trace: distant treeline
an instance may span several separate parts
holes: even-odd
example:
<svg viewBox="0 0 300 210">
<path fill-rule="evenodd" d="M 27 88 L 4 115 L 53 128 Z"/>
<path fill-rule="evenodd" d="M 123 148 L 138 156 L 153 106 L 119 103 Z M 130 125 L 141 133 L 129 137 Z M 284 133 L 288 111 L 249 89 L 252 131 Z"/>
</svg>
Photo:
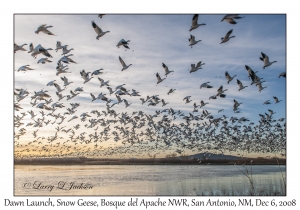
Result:
<svg viewBox="0 0 300 210">
<path fill-rule="evenodd" d="M 238 160 L 226 159 L 219 159 L 221 160 L 213 159 L 209 160 L 209 159 L 200 161 L 196 159 L 191 159 L 169 158 L 160 158 L 138 159 L 133 158 L 129 159 L 118 159 L 102 158 L 104 159 L 96 158 L 37 158 L 31 159 L 15 159 L 15 165 L 150 165 L 173 164 L 188 164 L 192 165 L 196 164 L 197 165 L 201 164 L 206 165 L 231 165 L 235 164 L 240 165 L 245 164 L 250 165 L 252 159 L 252 165 L 278 165 L 276 164 L 285 165 L 286 163 L 286 159 L 279 159 L 273 158 L 269 159 L 265 158 L 242 158 Z"/>
</svg>

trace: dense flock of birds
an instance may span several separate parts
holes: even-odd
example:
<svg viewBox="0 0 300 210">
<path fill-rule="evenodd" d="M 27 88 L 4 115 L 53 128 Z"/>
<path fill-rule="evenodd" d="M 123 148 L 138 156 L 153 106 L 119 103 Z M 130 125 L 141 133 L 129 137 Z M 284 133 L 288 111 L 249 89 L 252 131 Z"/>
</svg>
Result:
<svg viewBox="0 0 300 210">
<path fill-rule="evenodd" d="M 78 73 L 70 72 L 68 66 L 77 63 L 71 57 L 74 49 L 57 41 L 55 51 L 60 52 L 62 57 L 57 61 L 56 75 L 58 79 L 50 81 L 46 84 L 46 88 L 56 88 L 56 96 L 52 96 L 43 88 L 38 91 L 15 88 L 14 94 L 15 98 L 14 106 L 15 112 L 14 120 L 15 158 L 30 157 L 106 157 L 113 155 L 122 157 L 127 156 L 141 156 L 155 154 L 167 154 L 173 151 L 183 156 L 186 150 L 195 151 L 223 153 L 228 152 L 238 152 L 277 153 L 284 156 L 286 147 L 286 124 L 284 118 L 275 119 L 275 112 L 268 108 L 268 113 L 259 114 L 260 120 L 256 124 L 245 117 L 226 116 L 225 114 L 219 117 L 214 116 L 208 111 L 209 103 L 201 100 L 199 105 L 195 100 L 188 115 L 182 111 L 171 108 L 164 108 L 168 103 L 158 95 L 148 95 L 143 97 L 139 91 L 134 89 L 130 90 L 123 84 L 113 87 L 106 81 L 99 77 L 105 72 L 102 68 L 89 72 L 82 70 Z M 106 104 L 105 108 L 97 106 L 89 112 L 80 112 L 80 103 L 76 103 L 76 98 L 79 94 L 84 92 L 84 85 L 93 79 L 97 76 L 101 87 L 106 87 L 108 92 L 95 95 L 90 92 L 90 103 L 100 100 Z M 30 42 L 29 50 L 25 49 L 26 44 L 18 45 L 14 43 L 14 53 L 21 53 L 28 52 L 35 59 L 39 58 L 36 63 L 46 65 L 53 62 L 51 54 L 52 48 L 45 48 L 39 44 L 35 46 Z M 263 87 L 264 79 L 259 77 L 249 66 L 245 65 L 250 82 L 247 86 L 243 85 L 236 75 L 232 76 L 226 71 L 224 75 L 228 85 L 236 80 L 238 90 L 242 91 L 249 86 L 253 85 L 257 86 L 259 93 L 268 87 Z M 126 113 L 126 108 L 133 105 L 127 98 L 134 97 L 139 97 L 142 105 L 162 107 L 151 114 L 136 110 L 131 113 Z M 66 94 L 68 86 L 73 82 L 68 80 L 67 74 L 78 74 L 82 79 L 82 84 L 75 89 Z M 168 78 L 168 74 L 176 74 L 175 70 L 170 70 L 166 64 L 162 63 L 165 74 L 163 79 L 158 72 L 156 73 L 157 83 L 152 85 L 158 85 Z M 50 30 L 54 26 L 43 24 L 36 29 L 35 34 L 55 36 Z M 91 25 L 95 32 L 97 41 L 104 36 L 108 36 L 109 31 L 104 31 L 92 20 Z M 226 90 L 222 84 L 208 100 L 214 100 L 218 98 L 226 98 Z M 265 53 L 261 52 L 260 59 L 263 63 L 263 70 L 277 61 L 271 61 Z M 245 18 L 235 14 L 228 14 L 222 19 L 231 24 L 237 24 L 236 19 Z M 31 110 L 22 112 L 23 108 L 20 102 L 27 97 L 31 97 Z M 194 14 L 190 32 L 200 27 L 205 27 L 205 23 L 198 24 L 198 15 Z M 42 130 L 50 124 L 55 125 L 55 135 L 43 135 Z M 130 40 L 121 39 L 116 46 L 129 50 Z M 241 113 L 240 107 L 243 103 L 234 99 L 232 105 L 234 113 Z M 191 64 L 190 73 L 197 72 L 205 64 L 201 61 L 196 64 Z M 221 39 L 221 44 L 228 42 L 236 36 L 231 36 L 233 28 Z M 132 64 L 127 65 L 119 55 L 120 71 L 127 71 Z M 191 34 L 188 40 L 191 48 L 201 41 Z M 23 65 L 16 70 L 17 73 L 36 70 L 27 65 Z M 18 141 L 28 132 L 32 132 L 32 140 L 28 142 Z M 125 104 L 123 111 L 118 113 L 112 108 L 123 103 Z M 209 81 L 200 85 L 200 89 L 213 88 Z M 182 99 L 185 104 L 192 103 L 191 96 L 187 96 Z M 109 146 L 103 145 L 107 141 L 113 141 L 120 144 Z M 277 97 L 273 96 L 274 104 L 282 102 Z M 174 94 L 176 88 L 171 88 L 167 94 Z M 25 116 L 29 116 L 30 122 L 24 123 Z M 286 78 L 286 73 L 282 72 L 278 77 Z M 272 101 L 268 100 L 261 105 L 270 105 Z M 84 127 L 85 132 L 78 133 L 78 129 Z M 78 122 L 74 127 L 71 123 L 72 120 Z M 225 112 L 222 108 L 218 113 Z M 58 84 L 61 79 L 63 85 Z M 56 110 L 63 111 L 58 114 Z"/>
</svg>

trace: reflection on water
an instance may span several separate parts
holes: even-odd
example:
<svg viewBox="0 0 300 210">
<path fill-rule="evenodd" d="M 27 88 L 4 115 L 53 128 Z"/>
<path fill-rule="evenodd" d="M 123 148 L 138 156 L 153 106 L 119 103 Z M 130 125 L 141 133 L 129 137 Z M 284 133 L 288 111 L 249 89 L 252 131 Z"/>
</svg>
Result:
<svg viewBox="0 0 300 210">
<path fill-rule="evenodd" d="M 81 165 L 71 166 L 23 166 L 15 165 L 15 195 L 117 195 L 194 195 L 250 195 L 250 183 L 247 177 L 240 172 L 236 166 L 179 165 L 150 165 L 90 166 Z M 283 186 L 282 175 L 278 166 L 252 166 L 252 177 L 254 184 L 256 195 L 285 195 L 284 184 Z M 284 178 L 285 178 L 285 166 L 281 166 Z M 244 167 L 238 166 L 241 170 L 245 171 Z M 250 165 L 248 169 L 250 172 Z"/>
</svg>

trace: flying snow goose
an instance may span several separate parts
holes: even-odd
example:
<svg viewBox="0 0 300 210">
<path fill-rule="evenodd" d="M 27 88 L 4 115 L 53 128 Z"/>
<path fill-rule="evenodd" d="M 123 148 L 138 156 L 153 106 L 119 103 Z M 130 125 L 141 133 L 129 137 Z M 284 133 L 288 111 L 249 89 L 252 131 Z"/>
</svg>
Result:
<svg viewBox="0 0 300 210">
<path fill-rule="evenodd" d="M 191 31 L 199 27 L 200 26 L 207 25 L 203 23 L 202 24 L 198 24 L 198 14 L 195 14 L 193 17 L 192 22 L 192 26 L 191 26 L 189 31 Z"/>
<path fill-rule="evenodd" d="M 278 61 L 274 61 L 270 62 L 269 59 L 269 57 L 265 54 L 261 52 L 262 57 L 260 57 L 260 60 L 264 62 L 264 66 L 261 68 L 265 69 L 265 67 L 267 67 L 276 62 Z"/>
<path fill-rule="evenodd" d="M 200 85 L 200 89 L 203 88 L 211 88 L 214 86 L 208 85 L 210 84 L 207 84 L 211 82 L 207 82 L 205 83 L 204 83 Z"/>
<path fill-rule="evenodd" d="M 38 45 L 33 49 L 33 53 L 31 53 L 31 56 L 35 58 L 38 56 L 36 55 L 42 54 L 47 57 L 49 58 L 53 58 L 52 57 L 48 51 L 48 50 L 52 50 L 52 48 L 48 48 L 46 49 L 39 44 L 40 45 Z M 31 48 L 30 51 L 28 52 L 31 52 Z"/>
<path fill-rule="evenodd" d="M 162 107 L 168 105 L 166 104 L 170 104 L 168 102 L 166 103 L 163 98 L 162 101 Z"/>
<path fill-rule="evenodd" d="M 124 102 L 126 106 L 125 108 L 126 108 L 130 105 L 133 104 L 131 103 L 129 104 L 127 100 L 125 99 L 123 99 Z"/>
<path fill-rule="evenodd" d="M 92 22 L 92 26 L 97 34 L 97 35 L 96 39 L 99 40 L 99 38 L 106 34 L 107 33 L 111 31 L 108 31 L 103 32 L 101 29 L 101 28 L 98 27 L 94 21 L 90 21 Z"/>
<path fill-rule="evenodd" d="M 168 92 L 167 95 L 168 93 L 168 95 L 172 93 L 177 89 L 172 89 L 172 87 Z"/>
<path fill-rule="evenodd" d="M 63 52 L 62 55 L 63 55 L 67 54 L 71 52 L 71 50 L 75 50 L 72 48 L 68 50 L 67 47 L 69 45 L 65 45 L 63 46 L 62 47 Z"/>
<path fill-rule="evenodd" d="M 113 91 L 111 87 L 107 87 L 107 88 L 109 91 L 110 95 L 114 93 L 115 91 L 116 90 Z"/>
<path fill-rule="evenodd" d="M 192 46 L 197 44 L 197 43 L 201 41 L 202 40 L 195 41 L 195 36 L 191 35 L 190 34 L 190 38 L 188 39 L 190 43 L 189 47 L 190 45 L 192 49 Z"/>
<path fill-rule="evenodd" d="M 14 44 L 14 53 L 17 53 L 15 52 L 19 50 L 24 51 L 28 51 L 22 47 L 28 44 L 26 44 L 25 42 L 25 44 L 18 46 L 20 45 Z"/>
<path fill-rule="evenodd" d="M 225 15 L 221 21 L 222 22 L 224 20 L 231 24 L 236 24 L 237 22 L 233 19 L 240 19 L 245 17 L 246 16 L 240 17 L 239 14 L 228 14 L 226 15 Z"/>
<path fill-rule="evenodd" d="M 45 25 L 47 24 L 43 24 L 39 26 L 35 32 L 37 34 L 40 32 L 42 32 L 49 35 L 55 35 L 53 33 L 48 30 L 48 28 L 54 27 L 50 25 L 50 26 Z"/>
<path fill-rule="evenodd" d="M 201 108 L 207 104 L 209 103 L 204 103 L 204 101 L 202 99 L 200 103 L 200 108 Z"/>
<path fill-rule="evenodd" d="M 121 99 L 120 95 L 115 94 L 116 97 L 118 101 L 117 103 L 119 104 L 123 102 L 123 99 Z"/>
<path fill-rule="evenodd" d="M 78 92 L 78 91 L 82 92 L 83 91 L 83 87 L 77 87 L 74 91 Z"/>
<path fill-rule="evenodd" d="M 122 66 L 123 66 L 122 71 L 125 70 L 131 66 L 133 64 L 126 65 L 122 58 L 119 56 L 119 60 Z"/>
<path fill-rule="evenodd" d="M 32 53 L 34 50 L 34 48 L 33 43 L 30 43 L 29 45 L 29 49 L 28 53 Z"/>
<path fill-rule="evenodd" d="M 109 83 L 108 85 L 109 81 L 109 80 L 105 82 L 103 79 L 98 77 L 98 79 L 100 82 L 100 88 L 104 86 L 109 86 Z"/>
<path fill-rule="evenodd" d="M 96 100 L 96 98 L 91 92 L 90 94 L 92 98 L 92 102 Z"/>
<path fill-rule="evenodd" d="M 185 103 L 185 104 L 191 102 L 193 100 L 190 100 L 190 97 L 192 96 L 186 96 L 186 97 L 182 99 L 187 101 Z"/>
<path fill-rule="evenodd" d="M 92 72 L 88 72 L 86 73 L 83 69 L 80 73 L 82 77 L 84 80 L 84 84 L 90 81 L 93 77 L 91 77 L 88 75 Z"/>
<path fill-rule="evenodd" d="M 102 68 L 94 71 L 93 72 L 91 75 L 91 76 L 95 75 L 99 75 L 104 73 L 100 71 L 103 70 Z"/>
<path fill-rule="evenodd" d="M 37 63 L 39 64 L 40 63 L 45 64 L 47 62 L 51 63 L 52 61 L 47 58 L 43 58 L 39 59 Z"/>
<path fill-rule="evenodd" d="M 67 78 L 64 76 L 65 77 L 61 77 L 61 79 L 64 83 L 64 85 L 65 87 L 74 82 L 69 82 Z"/>
<path fill-rule="evenodd" d="M 60 41 L 57 41 L 56 44 L 56 50 L 55 48 L 56 52 L 60 49 L 63 49 L 63 47 Z"/>
<path fill-rule="evenodd" d="M 68 63 L 75 63 L 76 65 L 76 62 L 70 58 L 69 57 L 74 55 L 72 54 L 68 54 L 70 55 L 66 55 L 61 58 L 58 62 L 58 63 L 62 62 L 70 64 Z"/>
<path fill-rule="evenodd" d="M 266 105 L 271 104 L 270 100 L 268 100 L 264 102 L 263 105 Z"/>
<path fill-rule="evenodd" d="M 235 76 L 236 78 L 236 76 L 235 74 L 232 78 L 226 70 L 225 75 L 225 76 L 228 81 L 227 83 L 229 84 L 231 80 L 232 81 Z"/>
<path fill-rule="evenodd" d="M 273 96 L 274 100 L 275 100 L 275 104 L 279 103 L 279 102 L 283 100 L 277 100 L 279 99 L 275 96 Z"/>
<path fill-rule="evenodd" d="M 55 81 L 57 80 L 53 80 L 53 81 L 48 82 L 46 86 L 53 86 Z"/>
<path fill-rule="evenodd" d="M 239 91 L 247 87 L 249 86 L 243 86 L 242 82 L 239 82 L 241 81 L 237 79 L 237 83 L 239 87 Z"/>
<path fill-rule="evenodd" d="M 58 93 L 63 92 L 61 91 L 65 90 L 66 86 L 64 89 L 60 89 L 62 88 L 56 83 L 54 83 L 54 87 L 56 88 Z"/>
<path fill-rule="evenodd" d="M 122 39 L 118 42 L 117 47 L 120 48 L 118 47 L 123 46 L 127 49 L 131 49 L 128 47 L 128 45 L 130 41 L 131 40 L 124 41 L 126 40 Z"/>
<path fill-rule="evenodd" d="M 191 64 L 191 66 L 190 73 L 198 71 L 200 69 L 202 69 L 201 66 L 206 64 L 204 62 L 202 65 L 201 61 L 202 62 L 201 60 L 200 63 L 199 61 L 195 67 L 195 64 Z"/>
<path fill-rule="evenodd" d="M 23 65 L 25 66 L 21 66 L 17 71 L 19 72 L 20 71 L 24 71 L 24 72 L 28 70 L 35 70 L 27 66 L 31 66 L 29 65 Z"/>
<path fill-rule="evenodd" d="M 223 85 L 221 85 L 217 91 L 218 92 L 216 96 L 218 96 L 224 98 L 227 96 L 223 93 L 228 90 L 227 89 L 223 90 Z"/>
<path fill-rule="evenodd" d="M 282 77 L 286 78 L 286 72 L 281 72 L 283 73 L 279 74 L 279 78 Z"/>
<path fill-rule="evenodd" d="M 162 81 L 166 79 L 166 78 L 161 79 L 161 78 L 159 74 L 160 73 L 156 73 L 156 77 L 158 81 L 157 80 L 157 84 L 161 83 Z"/>
<path fill-rule="evenodd" d="M 262 82 L 257 83 L 256 85 L 258 88 L 259 92 L 260 92 L 264 89 L 268 87 L 264 86 L 266 87 L 262 87 Z"/>
<path fill-rule="evenodd" d="M 175 71 L 171 70 L 171 72 L 168 68 L 168 66 L 166 66 L 163 62 L 162 65 L 165 70 L 165 76 L 166 76 L 170 73 Z"/>
<path fill-rule="evenodd" d="M 48 51 L 48 50 L 52 50 L 52 48 L 47 48 L 47 49 L 43 47 L 39 44 L 40 45 L 38 45 L 33 49 L 33 53 L 30 55 L 35 58 L 36 58 L 38 54 L 42 54 L 47 57 L 51 57 L 52 59 L 52 57 Z M 30 50 L 29 53 L 31 50 L 30 48 Z M 33 45 L 32 46 L 33 48 Z M 30 47 L 31 49 L 31 46 Z"/>
<path fill-rule="evenodd" d="M 230 36 L 233 31 L 233 29 L 229 30 L 231 31 L 228 31 L 226 35 L 224 36 L 226 37 L 222 37 L 221 40 L 222 40 L 220 44 L 227 42 L 232 38 L 236 37 L 234 36 Z"/>
</svg>

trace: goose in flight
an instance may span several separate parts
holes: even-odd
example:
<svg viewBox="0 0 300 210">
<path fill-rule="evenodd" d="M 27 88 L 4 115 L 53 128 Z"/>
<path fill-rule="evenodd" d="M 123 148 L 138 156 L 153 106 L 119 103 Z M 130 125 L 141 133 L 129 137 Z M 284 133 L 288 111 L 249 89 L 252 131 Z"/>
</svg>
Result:
<svg viewBox="0 0 300 210">
<path fill-rule="evenodd" d="M 200 85 L 200 89 L 203 88 L 211 88 L 214 86 L 208 85 L 210 84 L 207 84 L 211 82 L 207 82 L 205 83 L 204 83 Z"/>
<path fill-rule="evenodd" d="M 118 42 L 117 46 L 118 48 L 123 45 L 126 49 L 130 49 L 128 46 L 128 45 L 130 41 L 131 40 L 124 41 L 126 40 L 122 39 Z"/>
<path fill-rule="evenodd" d="M 156 73 L 156 77 L 158 81 L 157 80 L 157 84 L 161 83 L 162 81 L 166 79 L 166 78 L 161 79 L 161 78 L 159 74 L 160 73 Z"/>
<path fill-rule="evenodd" d="M 53 86 L 55 81 L 57 80 L 53 80 L 53 81 L 48 82 L 46 86 Z"/>
<path fill-rule="evenodd" d="M 200 103 L 200 108 L 201 108 L 207 104 L 209 103 L 204 103 L 204 101 L 202 99 Z"/>
<path fill-rule="evenodd" d="M 215 95 L 212 96 L 211 97 L 210 95 L 209 100 L 212 99 L 217 99 L 217 96 Z"/>
<path fill-rule="evenodd" d="M 39 59 L 37 63 L 39 64 L 40 63 L 45 64 L 47 62 L 51 63 L 52 61 L 47 58 L 43 58 Z"/>
<path fill-rule="evenodd" d="M 259 92 L 260 92 L 264 89 L 268 87 L 264 86 L 266 87 L 262 87 L 262 82 L 257 83 L 256 85 L 258 88 Z"/>
<path fill-rule="evenodd" d="M 119 104 L 123 102 L 123 99 L 121 99 L 120 95 L 115 94 L 116 97 L 118 101 L 117 104 Z"/>
<path fill-rule="evenodd" d="M 202 40 L 195 41 L 195 36 L 191 35 L 190 34 L 190 38 L 188 39 L 190 43 L 189 47 L 190 45 L 192 49 L 192 46 L 197 44 L 197 43 L 201 41 Z"/>
<path fill-rule="evenodd" d="M 103 70 L 102 68 L 94 71 L 93 72 L 91 75 L 91 76 L 95 75 L 99 75 L 104 73 L 100 71 Z"/>
<path fill-rule="evenodd" d="M 222 37 L 221 40 L 222 40 L 220 44 L 227 42 L 232 38 L 236 37 L 234 36 L 230 36 L 233 31 L 233 29 L 229 30 L 231 31 L 228 31 L 226 35 L 224 36 L 226 37 Z"/>
<path fill-rule="evenodd" d="M 110 95 L 114 93 L 115 91 L 116 90 L 113 91 L 111 87 L 107 87 L 107 88 L 109 91 Z"/>
<path fill-rule="evenodd" d="M 172 87 L 168 92 L 167 95 L 168 93 L 168 95 L 172 93 L 177 89 L 172 89 Z"/>
<path fill-rule="evenodd" d="M 103 79 L 98 77 L 98 79 L 100 82 L 100 88 L 104 86 L 109 86 L 109 83 L 108 85 L 109 81 L 109 80 L 105 82 Z"/>
<path fill-rule="evenodd" d="M 19 72 L 20 71 L 24 71 L 24 72 L 28 70 L 35 70 L 29 67 L 31 65 L 23 65 L 25 66 L 21 66 L 17 71 Z"/>
<path fill-rule="evenodd" d="M 42 32 L 49 35 L 55 35 L 53 33 L 48 30 L 48 28 L 54 27 L 50 25 L 50 26 L 45 25 L 47 24 L 43 24 L 39 26 L 35 32 L 37 34 L 40 32 Z"/>
<path fill-rule="evenodd" d="M 35 58 L 36 58 L 38 54 L 42 54 L 47 57 L 51 57 L 52 59 L 52 57 L 48 51 L 48 50 L 52 50 L 52 48 L 48 48 L 46 49 L 39 44 L 40 45 L 37 45 L 32 51 L 33 46 L 31 42 L 30 47 L 30 51 L 27 53 L 32 52 L 31 56 Z"/>
<path fill-rule="evenodd" d="M 223 97 L 221 96 L 226 90 L 227 92 L 227 89 L 223 90 L 223 85 L 221 85 L 217 91 L 218 92 L 216 96 L 218 96 Z"/>
<path fill-rule="evenodd" d="M 124 102 L 126 106 L 124 107 L 126 108 L 130 105 L 133 103 L 131 103 L 129 104 L 127 100 L 125 99 L 123 99 Z"/>
<path fill-rule="evenodd" d="M 60 89 L 62 88 L 56 83 L 54 83 L 54 87 L 56 88 L 58 93 L 63 92 L 61 91 L 65 90 L 66 86 L 64 89 Z"/>
<path fill-rule="evenodd" d="M 56 52 L 60 49 L 63 49 L 64 46 L 62 45 L 60 41 L 57 41 L 56 44 L 56 50 L 55 48 Z"/>
<path fill-rule="evenodd" d="M 163 99 L 161 100 L 162 104 L 162 107 L 167 106 L 165 105 L 169 104 L 169 102 L 165 102 L 165 100 Z"/>
<path fill-rule="evenodd" d="M 203 23 L 202 24 L 198 24 L 198 14 L 195 14 L 193 17 L 192 22 L 192 26 L 191 26 L 189 31 L 191 31 L 199 27 L 200 26 L 207 25 Z"/>
<path fill-rule="evenodd" d="M 271 104 L 270 100 L 268 100 L 264 102 L 263 105 L 266 105 Z"/>
<path fill-rule="evenodd" d="M 264 69 L 274 63 L 278 61 L 274 61 L 270 62 L 269 60 L 269 57 L 265 54 L 261 52 L 262 57 L 260 57 L 260 60 L 264 62 L 264 66 L 262 68 Z"/>
<path fill-rule="evenodd" d="M 201 66 L 206 64 L 204 62 L 202 65 L 201 61 L 202 62 L 201 60 L 200 63 L 199 61 L 195 67 L 195 64 L 191 64 L 191 66 L 190 73 L 198 71 L 200 69 L 202 69 Z"/>
<path fill-rule="evenodd" d="M 237 83 L 239 87 L 239 91 L 247 87 L 249 86 L 243 86 L 242 82 L 239 82 L 241 81 L 237 79 Z"/>
<path fill-rule="evenodd" d="M 230 81 L 232 81 L 235 76 L 236 78 L 236 76 L 235 74 L 232 78 L 226 70 L 225 75 L 225 76 L 228 81 L 227 82 L 229 85 Z"/>
<path fill-rule="evenodd" d="M 26 44 L 25 42 L 25 44 L 18 46 L 20 45 L 14 44 L 14 53 L 17 53 L 15 52 L 19 50 L 24 51 L 28 51 L 22 47 L 28 44 Z"/>
<path fill-rule="evenodd" d="M 240 17 L 239 14 L 228 14 L 226 15 L 225 15 L 221 21 L 222 22 L 224 20 L 231 24 L 236 24 L 237 22 L 233 19 L 240 19 L 245 17 L 246 16 Z"/>
<path fill-rule="evenodd" d="M 66 55 L 61 58 L 58 62 L 58 63 L 62 62 L 70 64 L 68 63 L 75 63 L 76 65 L 76 62 L 70 58 L 69 57 L 74 55 L 72 54 L 68 54 L 70 55 Z"/>
<path fill-rule="evenodd" d="M 74 82 L 69 82 L 67 78 L 64 76 L 65 77 L 61 77 L 61 79 L 64 83 L 64 85 L 65 87 Z"/>
<path fill-rule="evenodd" d="M 86 73 L 84 69 L 80 71 L 80 74 L 81 76 L 84 80 L 84 84 L 90 81 L 93 77 L 89 77 L 89 74 L 92 72 L 88 72 Z"/>
<path fill-rule="evenodd" d="M 57 76 L 62 73 L 72 73 L 67 71 L 69 68 L 63 68 L 57 67 L 56 70 L 57 70 L 56 75 Z"/>
<path fill-rule="evenodd" d="M 186 97 L 182 99 L 187 101 L 185 103 L 185 104 L 191 102 L 193 100 L 190 100 L 190 97 L 192 96 L 186 96 Z"/>
<path fill-rule="evenodd" d="M 72 48 L 68 50 L 67 47 L 69 45 L 65 45 L 63 46 L 62 47 L 63 52 L 62 55 L 63 55 L 67 54 L 71 52 L 71 50 L 75 50 Z"/>
<path fill-rule="evenodd" d="M 103 32 L 101 29 L 101 28 L 98 27 L 94 21 L 90 21 L 92 22 L 92 26 L 97 34 L 97 35 L 96 39 L 99 40 L 99 38 L 106 34 L 107 33 L 111 31 L 108 31 Z"/>
<path fill-rule="evenodd" d="M 134 89 L 132 89 L 132 94 L 131 92 L 130 96 L 140 96 L 138 91 L 137 91 Z"/>
<path fill-rule="evenodd" d="M 123 66 L 122 71 L 123 71 L 130 67 L 132 64 L 129 64 L 128 67 L 120 56 L 119 55 L 119 60 L 122 66 Z"/>
<path fill-rule="evenodd" d="M 240 105 L 241 104 L 243 103 L 241 102 L 242 103 L 237 102 L 234 98 L 233 102 L 234 100 L 234 110 L 238 110 L 237 109 Z"/>
<path fill-rule="evenodd" d="M 91 92 L 90 94 L 92 98 L 92 102 L 96 100 L 96 98 Z"/>
<path fill-rule="evenodd" d="M 286 78 L 286 72 L 281 72 L 283 73 L 279 74 L 279 78 L 282 77 Z"/>
<path fill-rule="evenodd" d="M 84 91 L 83 88 L 84 87 L 78 87 L 73 91 L 77 92 L 80 91 L 80 92 Z"/>
<path fill-rule="evenodd" d="M 171 72 L 168 68 L 168 66 L 166 66 L 163 62 L 162 65 L 165 70 L 165 76 L 166 76 L 170 73 L 175 71 L 171 70 Z"/>
<path fill-rule="evenodd" d="M 273 96 L 274 100 L 275 100 L 275 104 L 279 103 L 279 102 L 283 100 L 277 100 L 279 99 L 275 96 Z"/>
</svg>

